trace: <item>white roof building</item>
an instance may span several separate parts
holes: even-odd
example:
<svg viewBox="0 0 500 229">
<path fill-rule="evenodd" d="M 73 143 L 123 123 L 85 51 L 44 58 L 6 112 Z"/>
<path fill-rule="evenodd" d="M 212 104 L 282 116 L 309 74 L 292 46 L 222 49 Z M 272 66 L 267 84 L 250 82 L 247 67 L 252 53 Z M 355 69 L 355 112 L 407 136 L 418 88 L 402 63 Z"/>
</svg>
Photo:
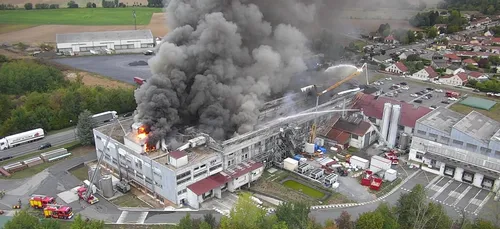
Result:
<svg viewBox="0 0 500 229">
<path fill-rule="evenodd" d="M 56 34 L 56 38 L 57 48 L 59 52 L 86 52 L 92 50 L 99 50 L 112 49 L 116 50 L 123 49 L 127 49 L 150 48 L 155 46 L 155 41 L 151 30 L 128 30 L 124 31 L 116 31 L 94 32 L 72 33 L 60 34 Z"/>
</svg>

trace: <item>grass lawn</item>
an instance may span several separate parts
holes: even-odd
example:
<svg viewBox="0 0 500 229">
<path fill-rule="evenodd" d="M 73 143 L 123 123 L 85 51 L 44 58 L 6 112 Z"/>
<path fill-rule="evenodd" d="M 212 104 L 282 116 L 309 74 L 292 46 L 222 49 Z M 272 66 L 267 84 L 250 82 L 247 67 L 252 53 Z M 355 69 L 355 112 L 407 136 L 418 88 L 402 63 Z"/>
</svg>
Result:
<svg viewBox="0 0 500 229">
<path fill-rule="evenodd" d="M 449 107 L 451 108 L 450 109 L 459 113 L 465 114 L 465 115 L 469 113 L 474 110 L 487 116 L 495 120 L 500 122 L 500 101 L 492 99 L 491 98 L 486 98 L 484 99 L 489 99 L 497 102 L 489 111 L 470 107 L 465 105 L 459 104 L 458 102 Z M 478 97 L 479 96 L 473 95 L 470 96 Z"/>
<path fill-rule="evenodd" d="M 301 192 L 311 197 L 319 199 L 323 197 L 324 197 L 325 194 L 315 189 L 305 185 L 293 180 L 288 180 L 283 183 L 284 186 L 288 187 Z"/>
<path fill-rule="evenodd" d="M 118 206 L 125 207 L 139 207 L 150 208 L 150 206 L 145 203 L 134 195 L 129 192 L 129 193 L 123 195 L 111 201 L 113 203 Z"/>
<path fill-rule="evenodd" d="M 132 15 L 133 8 L 83 8 L 71 9 L 67 8 L 65 9 L 30 10 L 4 10 L 0 11 L 0 24 L 29 24 L 34 25 L 51 24 L 74 25 L 134 25 L 134 19 Z M 136 14 L 137 25 L 145 25 L 149 24 L 153 13 L 162 12 L 162 8 L 150 8 L 143 7 L 139 8 L 135 8 Z"/>
<path fill-rule="evenodd" d="M 8 33 L 11 32 L 25 29 L 36 26 L 37 25 L 19 24 L 0 24 L 0 34 L 4 33 Z"/>
<path fill-rule="evenodd" d="M 13 173 L 11 177 L 7 178 L 7 177 L 0 176 L 0 179 L 19 179 L 23 178 L 30 177 L 42 171 L 47 168 L 60 162 L 71 158 L 76 157 L 82 156 L 94 151 L 96 149 L 91 146 L 78 146 L 78 147 L 68 150 L 72 155 L 64 159 L 58 160 L 51 162 L 41 164 L 33 167 L 27 168 L 21 171 Z M 20 157 L 19 157 L 6 161 L 2 165 L 24 160 L 25 159 L 32 158 L 38 156 L 42 151 Z M 70 143 L 57 148 L 68 148 L 79 143 Z"/>
<path fill-rule="evenodd" d="M 88 180 L 88 167 L 84 165 L 77 167 L 70 170 L 68 171 L 77 178 L 82 181 L 87 180 Z"/>
</svg>

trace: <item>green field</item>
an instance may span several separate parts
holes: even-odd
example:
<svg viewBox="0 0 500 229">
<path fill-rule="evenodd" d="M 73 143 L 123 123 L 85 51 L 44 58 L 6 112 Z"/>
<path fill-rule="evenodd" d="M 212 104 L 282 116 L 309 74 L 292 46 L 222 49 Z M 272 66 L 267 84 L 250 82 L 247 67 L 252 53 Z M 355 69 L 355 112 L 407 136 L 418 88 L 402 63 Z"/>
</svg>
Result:
<svg viewBox="0 0 500 229">
<path fill-rule="evenodd" d="M 132 15 L 133 8 L 83 8 L 71 9 L 67 8 L 65 9 L 30 10 L 4 10 L 0 11 L 0 24 L 22 24 L 39 25 L 48 24 L 71 25 L 134 25 L 134 19 Z M 150 22 L 152 14 L 158 12 L 162 12 L 161 8 L 144 8 L 135 8 L 137 19 L 137 25 L 146 25 Z"/>
<path fill-rule="evenodd" d="M 293 180 L 288 180 L 284 182 L 283 181 L 283 185 L 303 193 L 313 198 L 315 198 L 319 199 L 325 196 L 325 194 L 320 191 Z"/>
</svg>

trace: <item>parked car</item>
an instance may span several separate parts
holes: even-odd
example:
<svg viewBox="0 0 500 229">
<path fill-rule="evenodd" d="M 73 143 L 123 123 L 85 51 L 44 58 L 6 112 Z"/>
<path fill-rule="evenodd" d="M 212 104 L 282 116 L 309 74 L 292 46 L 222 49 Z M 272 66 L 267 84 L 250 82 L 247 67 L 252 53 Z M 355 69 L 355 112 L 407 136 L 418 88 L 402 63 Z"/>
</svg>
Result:
<svg viewBox="0 0 500 229">
<path fill-rule="evenodd" d="M 458 99 L 453 97 L 448 97 L 448 100 L 452 101 L 456 101 Z"/>
<path fill-rule="evenodd" d="M 391 97 L 395 96 L 394 95 L 394 94 L 390 92 L 386 94 L 386 96 Z"/>
<path fill-rule="evenodd" d="M 411 97 L 418 97 L 418 95 L 416 94 L 410 94 Z"/>
<path fill-rule="evenodd" d="M 123 117 L 128 117 L 132 116 L 133 112 L 130 112 L 123 114 Z"/>
<path fill-rule="evenodd" d="M 431 91 L 435 90 L 434 89 L 429 87 L 427 88 L 426 89 L 426 90 Z"/>
<path fill-rule="evenodd" d="M 51 143 L 45 143 L 41 145 L 40 144 L 39 150 L 47 149 L 48 148 L 52 147 Z"/>
<path fill-rule="evenodd" d="M 414 100 L 415 103 L 422 103 L 422 100 Z"/>
<path fill-rule="evenodd" d="M 144 55 L 152 55 L 155 53 L 151 50 L 148 50 L 144 52 Z"/>
<path fill-rule="evenodd" d="M 478 89 L 474 89 L 473 92 L 480 92 Z"/>
<path fill-rule="evenodd" d="M 421 92 L 416 92 L 415 94 L 420 96 L 421 95 L 425 94 Z"/>
<path fill-rule="evenodd" d="M 405 82 L 401 82 L 400 85 L 405 85 L 406 87 L 407 83 Z"/>
<path fill-rule="evenodd" d="M 389 81 L 393 79 L 391 77 L 387 77 L 386 79 L 385 77 L 385 80 L 389 80 Z"/>
<path fill-rule="evenodd" d="M 429 107 L 431 108 L 430 109 L 434 110 L 435 109 L 438 107 L 434 105 Z"/>
<path fill-rule="evenodd" d="M 432 94 L 427 94 L 426 96 L 430 98 L 434 97 L 433 96 Z"/>
<path fill-rule="evenodd" d="M 437 92 L 443 92 L 443 90 L 439 89 L 434 90 Z"/>
<path fill-rule="evenodd" d="M 404 90 L 409 90 L 409 87 L 408 86 L 404 86 L 400 88 Z"/>
</svg>

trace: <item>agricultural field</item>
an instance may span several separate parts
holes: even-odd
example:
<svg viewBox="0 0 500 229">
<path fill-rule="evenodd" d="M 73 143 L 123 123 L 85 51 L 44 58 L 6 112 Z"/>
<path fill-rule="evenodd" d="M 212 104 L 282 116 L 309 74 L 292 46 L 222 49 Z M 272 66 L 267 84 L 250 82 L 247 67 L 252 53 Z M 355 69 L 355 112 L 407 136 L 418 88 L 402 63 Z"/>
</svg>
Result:
<svg viewBox="0 0 500 229">
<path fill-rule="evenodd" d="M 131 12 L 135 9 L 137 18 L 137 25 L 146 25 L 150 23 L 153 13 L 157 13 L 163 10 L 160 8 L 85 8 L 71 9 L 67 8 L 65 9 L 30 10 L 5 10 L 0 13 L 0 24 L 48 25 L 52 24 L 63 25 L 134 25 L 134 19 Z"/>
</svg>

